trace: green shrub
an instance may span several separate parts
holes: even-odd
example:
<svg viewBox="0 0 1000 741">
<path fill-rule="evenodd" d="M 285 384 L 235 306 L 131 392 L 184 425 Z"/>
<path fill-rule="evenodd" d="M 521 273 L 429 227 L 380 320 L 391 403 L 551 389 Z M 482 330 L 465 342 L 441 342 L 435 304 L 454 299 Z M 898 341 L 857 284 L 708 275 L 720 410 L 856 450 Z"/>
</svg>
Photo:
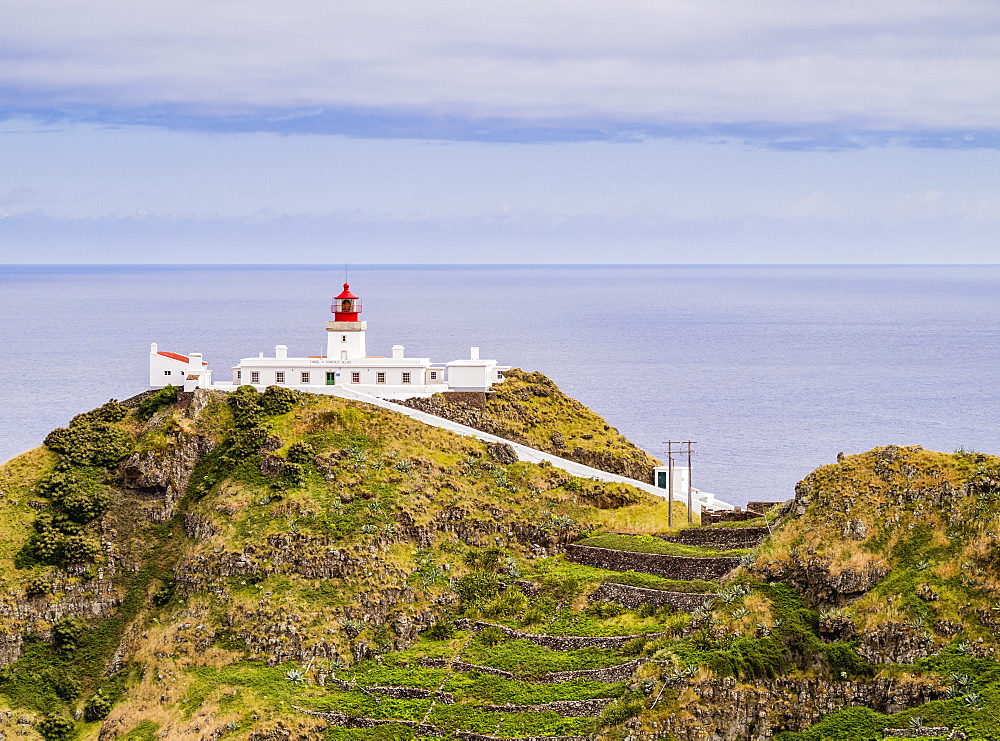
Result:
<svg viewBox="0 0 1000 741">
<path fill-rule="evenodd" d="M 96 540 L 82 535 L 72 535 L 65 537 L 63 548 L 63 563 L 68 564 L 83 563 L 89 561 L 93 561 L 100 552 L 100 547 Z"/>
<path fill-rule="evenodd" d="M 32 534 L 26 544 L 26 549 L 39 561 L 43 563 L 58 564 L 62 562 L 66 536 L 54 528 L 47 528 L 38 533 Z"/>
<path fill-rule="evenodd" d="M 549 613 L 540 605 L 536 603 L 531 606 L 524 614 L 521 621 L 522 626 L 528 626 L 535 625 L 544 621 Z"/>
<path fill-rule="evenodd" d="M 52 531 L 65 535 L 79 535 L 84 532 L 84 528 L 81 523 L 74 522 L 61 513 L 48 511 L 40 514 L 33 523 L 33 527 L 36 532 L 40 534 Z"/>
<path fill-rule="evenodd" d="M 579 578 L 573 575 L 563 575 L 551 574 L 543 577 L 540 586 L 541 591 L 544 595 L 557 602 L 568 602 L 580 594 L 584 586 L 584 582 Z"/>
<path fill-rule="evenodd" d="M 621 646 L 621 653 L 627 656 L 639 656 L 643 651 L 649 641 L 648 636 L 639 636 L 628 641 Z"/>
<path fill-rule="evenodd" d="M 289 488 L 297 488 L 303 486 L 306 481 L 306 476 L 304 468 L 301 464 L 293 462 L 287 462 L 283 464 L 280 483 Z"/>
<path fill-rule="evenodd" d="M 510 587 L 487 604 L 483 609 L 483 615 L 490 617 L 504 617 L 508 618 L 522 615 L 530 608 L 528 599 L 521 590 L 515 587 Z"/>
<path fill-rule="evenodd" d="M 79 681 L 65 672 L 63 669 L 56 667 L 46 667 L 40 674 L 42 681 L 51 688 L 60 699 L 69 702 L 79 697 L 81 690 L 81 686 Z"/>
<path fill-rule="evenodd" d="M 300 396 L 299 393 L 291 389 L 284 387 L 272 385 L 266 388 L 265 392 L 260 397 L 260 407 L 263 413 L 269 416 L 275 416 L 286 413 L 292 410 Z"/>
<path fill-rule="evenodd" d="M 70 650 L 75 648 L 83 632 L 85 626 L 81 619 L 74 617 L 65 617 L 56 621 L 52 627 L 53 644 L 58 648 L 63 649 Z"/>
<path fill-rule="evenodd" d="M 461 577 L 455 582 L 454 589 L 464 605 L 470 605 L 485 602 L 494 598 L 500 593 L 502 585 L 497 574 L 478 569 Z"/>
<path fill-rule="evenodd" d="M 625 612 L 625 608 L 614 602 L 604 602 L 600 601 L 590 605 L 585 612 L 589 615 L 603 619 L 613 618 L 618 616 Z M 650 617 L 653 615 L 644 615 L 644 617 Z"/>
<path fill-rule="evenodd" d="M 110 505 L 110 498 L 105 490 L 84 491 L 80 490 L 67 493 L 54 500 L 67 514 L 72 519 L 81 523 L 86 523 L 95 519 L 105 512 Z"/>
<path fill-rule="evenodd" d="M 475 639 L 486 646 L 492 647 L 498 645 L 503 642 L 506 638 L 505 634 L 498 628 L 494 626 L 489 626 L 479 631 Z"/>
<path fill-rule="evenodd" d="M 453 623 L 446 621 L 439 621 L 426 630 L 424 634 L 428 639 L 437 641 L 444 640 L 448 640 L 454 637 L 455 633 L 455 627 Z"/>
<path fill-rule="evenodd" d="M 128 408 L 116 400 L 112 399 L 100 407 L 96 409 L 75 416 L 71 421 L 71 425 L 76 424 L 97 422 L 104 423 L 116 423 L 128 416 Z"/>
<path fill-rule="evenodd" d="M 153 592 L 151 596 L 151 601 L 153 605 L 160 607 L 164 606 L 169 603 L 175 593 L 176 583 L 174 579 L 166 579 L 163 583 L 158 586 Z"/>
<path fill-rule="evenodd" d="M 823 717 L 820 722 L 801 732 L 789 732 L 779 733 L 773 741 L 841 741 L 882 738 L 882 731 L 889 725 L 890 717 L 865 707 L 845 707 Z"/>
<path fill-rule="evenodd" d="M 495 546 L 483 549 L 473 549 L 466 552 L 463 558 L 468 565 L 476 569 L 486 571 L 497 571 L 505 562 L 509 560 L 509 553 L 502 548 Z"/>
<path fill-rule="evenodd" d="M 137 410 L 137 417 L 142 420 L 149 420 L 162 408 L 177 403 L 179 388 L 172 385 L 168 385 L 143 399 L 140 403 Z"/>
<path fill-rule="evenodd" d="M 228 395 L 226 401 L 232 411 L 234 423 L 237 427 L 247 427 L 255 425 L 260 419 L 263 413 L 261 404 L 260 395 L 255 388 L 249 385 L 242 385 Z"/>
<path fill-rule="evenodd" d="M 43 574 L 36 574 L 29 578 L 25 586 L 25 593 L 29 596 L 41 596 L 50 593 L 53 586 L 52 582 L 48 576 Z"/>
<path fill-rule="evenodd" d="M 719 674 L 744 678 L 773 678 L 780 674 L 789 665 L 786 646 L 780 639 L 771 636 L 759 639 L 744 637 L 736 638 L 727 648 L 713 651 L 708 662 L 710 667 Z"/>
<path fill-rule="evenodd" d="M 645 706 L 643 697 L 635 693 L 629 693 L 609 703 L 604 709 L 598 719 L 599 726 L 606 728 L 620 724 L 642 712 Z"/>
<path fill-rule="evenodd" d="M 89 722 L 93 722 L 105 718 L 113 707 L 112 701 L 100 692 L 98 692 L 88 700 L 84 707 L 84 719 Z"/>
<path fill-rule="evenodd" d="M 843 642 L 837 642 L 822 646 L 832 674 L 835 679 L 850 679 L 854 680 L 870 678 L 874 676 L 875 671 L 873 666 L 859 655 L 851 644 Z"/>
<path fill-rule="evenodd" d="M 289 461 L 297 464 L 301 464 L 305 465 L 313 462 L 316 455 L 316 449 L 309 443 L 302 440 L 291 445 L 288 450 L 287 456 Z"/>
<path fill-rule="evenodd" d="M 84 422 L 71 425 L 67 428 L 59 428 L 49 433 L 44 440 L 44 445 L 61 456 L 65 463 L 75 466 L 93 466 L 107 468 L 115 465 L 129 455 L 133 446 L 131 437 L 122 429 L 112 424 L 99 422 Z"/>
<path fill-rule="evenodd" d="M 74 734 L 75 728 L 74 723 L 67 718 L 59 716 L 48 716 L 38 723 L 36 727 L 37 732 L 47 741 L 58 741 L 69 738 Z"/>
</svg>

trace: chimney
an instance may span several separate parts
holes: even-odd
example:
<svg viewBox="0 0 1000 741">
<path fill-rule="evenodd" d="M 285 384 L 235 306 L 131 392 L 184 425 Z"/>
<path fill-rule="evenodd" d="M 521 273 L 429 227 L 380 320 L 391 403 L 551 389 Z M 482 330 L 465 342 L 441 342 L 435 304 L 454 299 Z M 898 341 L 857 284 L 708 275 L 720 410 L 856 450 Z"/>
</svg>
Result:
<svg viewBox="0 0 1000 741">
<path fill-rule="evenodd" d="M 158 346 L 155 342 L 150 344 L 150 354 L 157 354 L 158 350 Z"/>
<path fill-rule="evenodd" d="M 202 353 L 190 353 L 188 357 L 189 357 L 189 362 L 188 364 L 191 369 L 196 371 L 201 372 L 203 366 L 202 363 Z"/>
<path fill-rule="evenodd" d="M 470 349 L 470 360 L 480 360 L 480 348 L 477 346 L 472 346 Z"/>
<path fill-rule="evenodd" d="M 275 359 L 287 359 L 288 349 L 286 345 L 275 345 Z"/>
<path fill-rule="evenodd" d="M 404 346 L 400 345 L 392 345 L 392 359 L 400 359 L 404 358 Z"/>
</svg>

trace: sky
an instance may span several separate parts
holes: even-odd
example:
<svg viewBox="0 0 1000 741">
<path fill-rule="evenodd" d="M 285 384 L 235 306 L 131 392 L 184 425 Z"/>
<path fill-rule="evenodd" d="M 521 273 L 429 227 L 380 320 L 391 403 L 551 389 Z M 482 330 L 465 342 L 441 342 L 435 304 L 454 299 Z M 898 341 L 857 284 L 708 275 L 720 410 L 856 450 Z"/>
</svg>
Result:
<svg viewBox="0 0 1000 741">
<path fill-rule="evenodd" d="M 215 0 L 127 3 L 116 0 L 0 0 L 0 263 L 996 263 L 1000 219 L 1000 4 L 992 0 L 846 0 L 822 4 L 787 0 L 443 1 Z"/>
</svg>

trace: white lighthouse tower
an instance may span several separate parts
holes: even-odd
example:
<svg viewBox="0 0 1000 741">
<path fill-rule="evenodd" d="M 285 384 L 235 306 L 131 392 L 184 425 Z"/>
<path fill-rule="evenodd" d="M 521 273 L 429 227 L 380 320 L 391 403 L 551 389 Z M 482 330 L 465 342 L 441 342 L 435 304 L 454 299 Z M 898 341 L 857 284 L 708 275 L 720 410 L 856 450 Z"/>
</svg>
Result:
<svg viewBox="0 0 1000 741">
<path fill-rule="evenodd" d="M 344 283 L 342 292 L 334 297 L 331 311 L 334 315 L 334 320 L 326 322 L 327 338 L 327 360 L 352 360 L 366 357 L 366 344 L 365 340 L 366 322 L 358 319 L 362 309 L 361 299 L 353 294 L 348 283 Z"/>
</svg>

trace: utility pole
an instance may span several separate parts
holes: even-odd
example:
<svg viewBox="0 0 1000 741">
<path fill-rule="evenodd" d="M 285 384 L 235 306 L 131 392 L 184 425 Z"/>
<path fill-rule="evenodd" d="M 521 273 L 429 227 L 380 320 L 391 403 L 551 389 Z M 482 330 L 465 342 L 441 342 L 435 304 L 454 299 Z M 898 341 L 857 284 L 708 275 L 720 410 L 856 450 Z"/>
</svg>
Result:
<svg viewBox="0 0 1000 741">
<path fill-rule="evenodd" d="M 693 489 L 692 476 L 693 472 L 692 459 L 694 451 L 692 447 L 697 441 L 666 441 L 662 444 L 667 444 L 668 468 L 668 526 L 673 527 L 673 478 L 674 462 L 673 455 L 686 453 L 687 461 L 687 496 L 688 524 L 693 524 Z M 672 445 L 686 446 L 686 449 L 680 447 L 675 451 Z"/>
</svg>

